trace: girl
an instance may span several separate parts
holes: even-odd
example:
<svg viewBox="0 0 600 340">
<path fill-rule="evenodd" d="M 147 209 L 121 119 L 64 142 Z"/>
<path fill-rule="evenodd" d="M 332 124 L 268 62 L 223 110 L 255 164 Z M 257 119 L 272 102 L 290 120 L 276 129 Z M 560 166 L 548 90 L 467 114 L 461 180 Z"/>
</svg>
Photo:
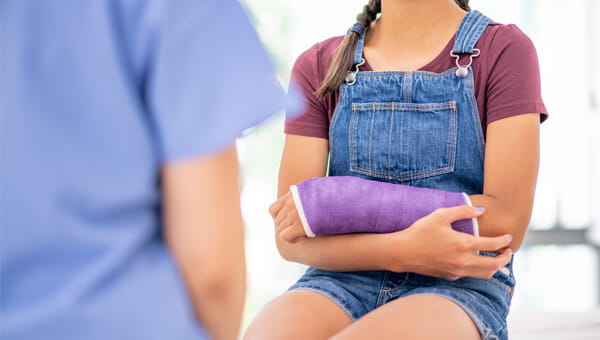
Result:
<svg viewBox="0 0 600 340">
<path fill-rule="evenodd" d="M 515 283 L 512 271 L 512 252 L 520 247 L 530 218 L 538 166 L 539 122 L 547 117 L 540 93 L 537 58 L 531 41 L 514 25 L 502 25 L 469 8 L 467 0 L 371 0 L 357 17 L 358 21 L 344 37 L 336 37 L 315 45 L 298 58 L 292 76 L 303 88 L 308 108 L 302 116 L 286 123 L 286 141 L 280 171 L 279 198 L 269 209 L 275 220 L 279 252 L 285 259 L 309 265 L 307 272 L 290 290 L 267 305 L 250 326 L 246 334 L 246 339 L 365 339 L 369 338 L 436 339 L 507 339 L 506 319 Z M 465 205 L 436 211 L 418 220 L 405 230 L 386 234 L 346 234 L 304 238 L 292 243 L 285 233 L 301 224 L 289 188 L 307 179 L 326 175 L 329 154 L 329 176 L 351 176 L 417 187 L 466 192 L 477 209 Z M 480 237 L 453 231 L 450 226 L 453 221 L 474 217 L 478 219 Z"/>
</svg>

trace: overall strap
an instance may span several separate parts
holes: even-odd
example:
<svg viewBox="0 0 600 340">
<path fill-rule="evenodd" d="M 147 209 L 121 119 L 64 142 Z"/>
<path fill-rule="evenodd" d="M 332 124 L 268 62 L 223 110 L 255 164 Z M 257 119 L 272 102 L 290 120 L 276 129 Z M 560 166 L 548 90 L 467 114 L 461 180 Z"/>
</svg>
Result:
<svg viewBox="0 0 600 340">
<path fill-rule="evenodd" d="M 345 80 L 345 84 L 349 85 L 353 85 L 356 81 L 356 75 L 359 71 L 359 67 L 365 63 L 364 59 L 362 57 L 366 29 L 362 23 L 357 23 L 348 30 L 347 34 L 350 34 L 352 32 L 356 32 L 359 36 L 354 52 L 353 59 L 353 65 L 351 69 L 347 73 Z"/>
<path fill-rule="evenodd" d="M 362 57 L 366 32 L 366 29 L 363 29 L 361 33 L 359 33 L 359 39 L 356 46 L 354 53 L 353 61 L 353 65 L 358 65 L 362 63 Z M 348 33 L 352 32 L 351 31 L 350 29 Z"/>
<path fill-rule="evenodd" d="M 473 54 L 475 45 L 488 25 L 491 21 L 490 19 L 478 11 L 474 10 L 466 13 L 456 34 L 455 42 L 452 53 L 457 54 Z"/>
</svg>

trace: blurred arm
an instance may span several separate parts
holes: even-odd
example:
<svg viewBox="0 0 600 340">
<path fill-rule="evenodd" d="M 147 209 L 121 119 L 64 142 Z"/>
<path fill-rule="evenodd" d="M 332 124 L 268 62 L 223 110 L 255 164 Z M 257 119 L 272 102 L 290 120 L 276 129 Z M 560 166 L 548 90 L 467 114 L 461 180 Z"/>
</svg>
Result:
<svg viewBox="0 0 600 340">
<path fill-rule="evenodd" d="M 235 147 L 231 147 L 225 151 L 205 158 L 179 162 L 165 166 L 162 173 L 162 180 L 164 196 L 164 220 L 166 241 L 175 258 L 191 296 L 197 318 L 215 339 L 236 339 L 240 326 L 245 295 L 245 272 L 243 226 L 240 207 L 238 172 L 238 164 Z"/>
</svg>

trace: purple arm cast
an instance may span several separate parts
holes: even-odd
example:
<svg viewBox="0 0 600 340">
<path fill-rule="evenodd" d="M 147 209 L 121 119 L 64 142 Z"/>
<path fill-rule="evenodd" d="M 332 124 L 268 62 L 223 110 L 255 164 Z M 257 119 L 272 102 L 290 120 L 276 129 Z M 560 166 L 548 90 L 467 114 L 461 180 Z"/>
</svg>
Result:
<svg viewBox="0 0 600 340">
<path fill-rule="evenodd" d="M 398 231 L 407 228 L 419 219 L 431 213 L 437 209 L 465 205 L 472 205 L 468 196 L 464 193 L 458 193 L 435 189 L 413 187 L 404 185 L 368 180 L 352 176 L 334 176 L 330 177 L 319 177 L 306 180 L 290 188 L 305 231 L 308 237 L 324 235 L 351 233 L 388 233 Z M 456 220 L 452 225 L 452 229 L 478 236 L 477 219 Z"/>
</svg>

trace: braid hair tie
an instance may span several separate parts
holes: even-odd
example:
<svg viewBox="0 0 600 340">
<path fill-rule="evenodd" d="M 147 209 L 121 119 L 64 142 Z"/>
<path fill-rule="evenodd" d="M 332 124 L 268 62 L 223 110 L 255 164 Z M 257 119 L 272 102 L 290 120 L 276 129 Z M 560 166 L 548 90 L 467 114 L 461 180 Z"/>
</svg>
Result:
<svg viewBox="0 0 600 340">
<path fill-rule="evenodd" d="M 350 32 L 354 32 L 358 34 L 359 36 L 363 34 L 365 30 L 365 26 L 362 23 L 358 22 L 354 24 L 350 30 Z"/>
</svg>

